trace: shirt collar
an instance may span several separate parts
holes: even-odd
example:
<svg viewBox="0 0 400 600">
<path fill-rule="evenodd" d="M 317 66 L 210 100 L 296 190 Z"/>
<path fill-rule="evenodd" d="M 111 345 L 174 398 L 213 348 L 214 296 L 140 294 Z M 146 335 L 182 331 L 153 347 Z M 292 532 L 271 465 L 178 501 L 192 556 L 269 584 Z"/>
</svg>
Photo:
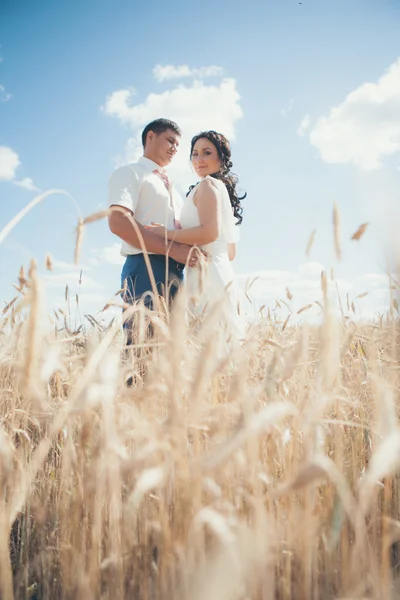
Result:
<svg viewBox="0 0 400 600">
<path fill-rule="evenodd" d="M 163 167 L 160 166 L 149 158 L 143 156 L 137 161 L 141 164 L 150 172 L 157 170 L 163 173 L 164 171 Z"/>
</svg>

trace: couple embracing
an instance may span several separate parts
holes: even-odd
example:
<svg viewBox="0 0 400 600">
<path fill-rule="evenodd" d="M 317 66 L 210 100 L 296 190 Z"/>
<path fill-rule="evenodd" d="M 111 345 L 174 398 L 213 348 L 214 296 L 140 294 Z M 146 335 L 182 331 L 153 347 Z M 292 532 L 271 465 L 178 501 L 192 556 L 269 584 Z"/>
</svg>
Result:
<svg viewBox="0 0 400 600">
<path fill-rule="evenodd" d="M 143 252 L 144 244 L 159 295 L 164 296 L 166 289 L 170 303 L 184 280 L 190 302 L 188 309 L 195 314 L 205 313 L 221 300 L 221 315 L 229 335 L 241 339 L 244 334 L 244 325 L 238 309 L 239 292 L 232 264 L 235 255 L 243 209 L 236 189 L 237 179 L 232 173 L 231 151 L 228 140 L 221 134 L 214 131 L 201 132 L 191 140 L 190 159 L 194 171 L 200 180 L 196 185 L 191 186 L 184 202 L 170 181 L 165 169 L 172 161 L 179 147 L 181 132 L 176 122 L 165 119 L 157 119 L 146 126 L 142 133 L 143 155 L 138 162 L 121 167 L 114 172 L 109 183 L 109 204 L 112 209 L 109 218 L 109 229 L 122 240 L 121 254 L 126 257 L 121 276 L 125 302 L 131 303 L 141 300 L 150 310 L 154 308 L 152 283 Z M 196 246 L 201 252 L 193 251 Z"/>
</svg>

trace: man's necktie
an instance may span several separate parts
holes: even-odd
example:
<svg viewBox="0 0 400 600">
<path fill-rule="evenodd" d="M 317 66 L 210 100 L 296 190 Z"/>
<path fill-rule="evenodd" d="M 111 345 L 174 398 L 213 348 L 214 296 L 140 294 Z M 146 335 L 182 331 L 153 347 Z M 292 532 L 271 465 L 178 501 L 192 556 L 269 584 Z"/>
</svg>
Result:
<svg viewBox="0 0 400 600">
<path fill-rule="evenodd" d="M 176 218 L 175 208 L 173 198 L 172 190 L 172 186 L 170 181 L 166 173 L 156 169 L 152 172 L 162 179 L 167 190 L 168 190 L 170 199 L 170 203 L 174 214 L 174 223 L 175 229 L 180 229 L 181 227 L 179 222 Z"/>
</svg>

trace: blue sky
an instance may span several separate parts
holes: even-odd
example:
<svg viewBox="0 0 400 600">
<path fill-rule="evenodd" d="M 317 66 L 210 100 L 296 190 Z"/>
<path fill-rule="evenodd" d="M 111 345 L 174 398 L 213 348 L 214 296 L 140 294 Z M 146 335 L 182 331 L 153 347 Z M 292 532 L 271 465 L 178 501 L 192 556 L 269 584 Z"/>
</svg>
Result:
<svg viewBox="0 0 400 600">
<path fill-rule="evenodd" d="M 260 275 L 252 291 L 270 304 L 288 286 L 295 290 L 293 303 L 317 298 L 320 269 L 334 266 L 342 290 L 355 297 L 366 285 L 372 294 L 363 300 L 366 311 L 382 309 L 385 264 L 384 245 L 388 243 L 400 179 L 400 55 L 400 2 L 396 0 L 315 0 L 225 1 L 206 3 L 108 1 L 2 1 L 0 7 L 0 200 L 0 230 L 39 190 L 64 189 L 75 198 L 84 216 L 106 205 L 108 179 L 115 166 L 138 155 L 138 134 L 148 120 L 160 115 L 177 119 L 186 134 L 172 174 L 183 189 L 193 178 L 187 160 L 188 138 L 202 126 L 221 130 L 232 139 L 234 168 L 247 195 L 236 268 L 242 279 L 252 272 Z M 45 278 L 52 304 L 61 302 L 63 284 L 76 282 L 78 269 L 72 266 L 77 210 L 68 199 L 59 195 L 47 198 L 13 230 L 0 247 L 0 291 L 3 301 L 9 300 L 20 265 L 35 257 L 41 265 L 47 252 L 51 253 L 57 268 Z M 114 239 L 103 221 L 86 228 L 82 256 L 83 279 L 82 294 L 83 310 L 97 311 L 119 286 L 120 267 Z M 340 207 L 344 257 L 340 265 L 334 258 L 332 236 L 332 203 Z M 371 224 L 359 243 L 349 241 L 351 235 L 364 220 Z M 306 240 L 313 229 L 318 230 L 310 258 L 305 257 Z"/>
</svg>

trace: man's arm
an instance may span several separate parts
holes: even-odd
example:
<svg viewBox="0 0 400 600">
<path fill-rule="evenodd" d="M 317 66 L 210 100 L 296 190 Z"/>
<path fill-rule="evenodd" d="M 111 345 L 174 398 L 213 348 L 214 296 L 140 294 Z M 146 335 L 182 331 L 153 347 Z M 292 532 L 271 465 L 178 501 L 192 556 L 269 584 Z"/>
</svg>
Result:
<svg viewBox="0 0 400 600">
<path fill-rule="evenodd" d="M 134 219 L 134 215 L 139 199 L 139 186 L 136 174 L 129 168 L 125 166 L 116 170 L 111 177 L 109 184 L 109 193 L 108 195 L 109 205 L 112 210 L 108 220 L 110 230 L 122 240 L 135 247 L 143 250 L 143 244 L 148 252 L 160 254 L 168 254 L 177 261 L 185 264 L 191 247 L 178 244 L 173 244 L 147 231 Z"/>
<path fill-rule="evenodd" d="M 116 235 L 122 240 L 136 248 L 143 249 L 143 243 L 147 252 L 155 253 L 165 255 L 168 253 L 170 257 L 179 262 L 185 264 L 191 247 L 186 245 L 168 241 L 148 231 L 134 219 L 132 211 L 124 207 L 115 205 L 110 207 L 112 211 L 108 218 L 109 227 L 112 233 Z"/>
</svg>

